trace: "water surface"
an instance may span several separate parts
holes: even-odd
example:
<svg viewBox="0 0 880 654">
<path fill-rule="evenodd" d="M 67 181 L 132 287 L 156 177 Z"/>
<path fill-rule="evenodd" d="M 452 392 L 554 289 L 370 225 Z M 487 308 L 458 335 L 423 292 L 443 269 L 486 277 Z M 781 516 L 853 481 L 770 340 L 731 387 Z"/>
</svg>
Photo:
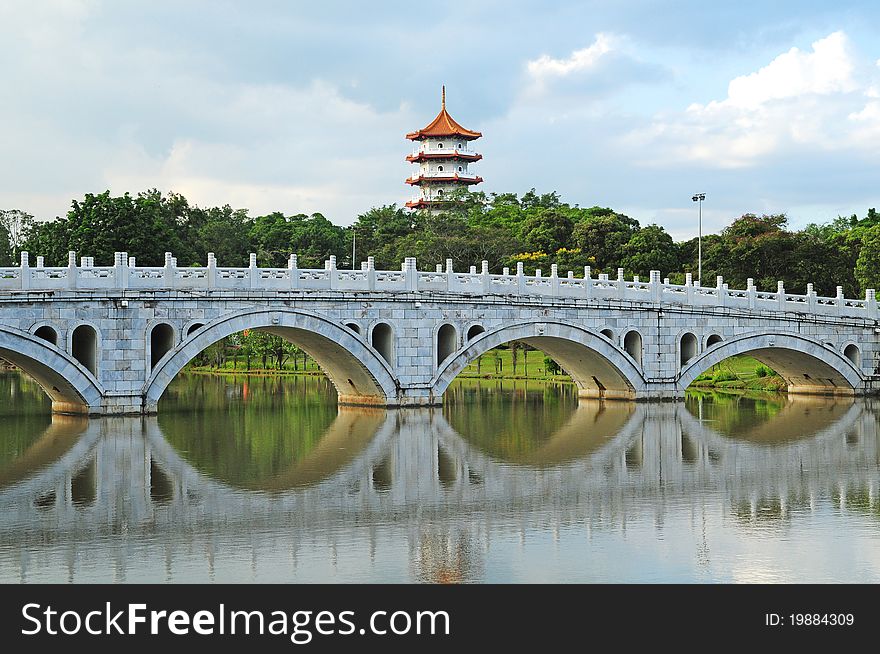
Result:
<svg viewBox="0 0 880 654">
<path fill-rule="evenodd" d="M 333 389 L 323 377 L 232 377 L 182 375 L 171 385 L 156 417 L 90 419 L 49 415 L 49 402 L 35 384 L 15 374 L 0 375 L 0 582 L 159 582 L 249 581 L 340 582 L 621 582 L 880 581 L 880 444 L 877 402 L 698 393 L 679 403 L 579 402 L 571 386 L 530 382 L 459 380 L 448 392 L 443 409 L 394 411 L 336 407 Z"/>
</svg>

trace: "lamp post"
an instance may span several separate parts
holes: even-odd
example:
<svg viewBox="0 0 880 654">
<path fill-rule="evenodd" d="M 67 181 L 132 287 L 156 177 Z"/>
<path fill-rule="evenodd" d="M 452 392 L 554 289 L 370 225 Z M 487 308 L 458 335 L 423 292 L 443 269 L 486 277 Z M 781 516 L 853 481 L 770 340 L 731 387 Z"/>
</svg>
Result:
<svg viewBox="0 0 880 654">
<path fill-rule="evenodd" d="M 701 211 L 702 205 L 702 201 L 704 201 L 706 196 L 705 193 L 698 193 L 693 195 L 692 199 L 694 202 L 698 202 L 699 210 L 698 245 L 698 284 L 701 285 L 702 281 L 702 276 L 701 272 L 702 266 L 701 237 L 702 239 L 702 215 Z"/>
</svg>

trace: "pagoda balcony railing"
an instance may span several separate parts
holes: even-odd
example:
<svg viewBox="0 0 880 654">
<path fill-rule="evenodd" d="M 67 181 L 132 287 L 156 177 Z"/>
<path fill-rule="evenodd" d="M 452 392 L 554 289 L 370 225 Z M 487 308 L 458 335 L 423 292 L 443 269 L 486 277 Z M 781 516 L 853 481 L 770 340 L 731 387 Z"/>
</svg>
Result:
<svg viewBox="0 0 880 654">
<path fill-rule="evenodd" d="M 248 267 L 219 267 L 213 254 L 209 254 L 206 267 L 179 267 L 171 253 L 166 253 L 164 266 L 141 267 L 124 252 L 116 253 L 114 266 L 95 266 L 92 258 L 83 257 L 77 266 L 76 253 L 70 252 L 67 266 L 44 267 L 43 257 L 37 257 L 35 266 L 30 265 L 28 252 L 22 252 L 19 266 L 0 268 L 0 300 L 20 301 L 22 296 L 34 297 L 47 294 L 74 295 L 82 293 L 89 297 L 136 298 L 140 293 L 179 292 L 198 295 L 247 293 L 334 292 L 448 294 L 487 296 L 543 304 L 552 300 L 578 303 L 600 301 L 662 305 L 711 306 L 735 310 L 749 310 L 879 319 L 875 289 L 867 289 L 865 299 L 847 299 L 839 285 L 835 297 L 818 296 L 810 283 L 804 295 L 788 292 L 780 280 L 775 291 L 759 291 L 750 278 L 745 289 L 730 289 L 720 276 L 714 286 L 703 286 L 688 273 L 683 284 L 671 284 L 668 279 L 661 280 L 659 271 L 652 271 L 647 281 L 636 277 L 625 279 L 623 269 L 618 269 L 616 279 L 604 274 L 594 276 L 589 266 L 584 268 L 579 278 L 570 271 L 562 277 L 554 263 L 547 277 L 538 269 L 534 275 L 526 275 L 520 262 L 514 272 L 505 267 L 502 274 L 490 274 L 487 261 L 464 272 L 454 272 L 451 260 L 431 271 L 418 271 L 415 258 L 406 258 L 400 270 L 375 270 L 372 256 L 357 270 L 338 269 L 335 256 L 325 262 L 323 269 L 299 269 L 297 255 L 291 255 L 285 268 L 259 268 L 255 254 L 251 254 Z"/>
<path fill-rule="evenodd" d="M 466 180 L 471 180 L 479 177 L 477 174 L 466 171 L 459 171 L 455 170 L 445 171 L 429 171 L 420 171 L 414 174 L 410 179 L 412 180 L 416 180 L 420 178 L 428 179 L 437 178 L 456 178 Z"/>
<path fill-rule="evenodd" d="M 427 149 L 414 149 L 411 156 L 415 157 L 421 154 L 444 156 L 453 156 L 457 155 L 470 156 L 476 156 L 480 153 L 466 148 L 455 148 L 431 149 L 425 148 Z"/>
</svg>

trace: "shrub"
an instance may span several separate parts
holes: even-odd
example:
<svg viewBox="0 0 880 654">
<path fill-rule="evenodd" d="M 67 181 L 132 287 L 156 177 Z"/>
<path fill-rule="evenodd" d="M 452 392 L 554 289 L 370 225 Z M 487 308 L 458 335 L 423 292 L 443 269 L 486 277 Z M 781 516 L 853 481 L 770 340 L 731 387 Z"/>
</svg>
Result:
<svg viewBox="0 0 880 654">
<path fill-rule="evenodd" d="M 756 367 L 756 375 L 761 378 L 775 376 L 779 375 L 776 371 L 762 364 Z"/>
</svg>

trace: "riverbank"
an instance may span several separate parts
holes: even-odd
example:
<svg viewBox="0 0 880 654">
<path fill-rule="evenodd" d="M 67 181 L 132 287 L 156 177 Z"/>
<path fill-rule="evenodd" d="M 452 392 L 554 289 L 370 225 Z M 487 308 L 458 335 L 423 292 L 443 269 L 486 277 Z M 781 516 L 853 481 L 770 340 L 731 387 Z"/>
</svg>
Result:
<svg viewBox="0 0 880 654">
<path fill-rule="evenodd" d="M 515 355 L 509 348 L 489 351 L 471 363 L 459 374 L 459 378 L 538 381 L 556 383 L 572 383 L 571 378 L 555 366 L 554 362 L 539 350 L 517 350 Z M 785 392 L 786 384 L 776 373 L 750 356 L 737 356 L 724 361 L 702 374 L 693 382 L 692 387 L 696 388 Z M 244 368 L 240 366 L 241 362 L 228 362 L 223 366 L 187 366 L 186 371 L 198 374 L 210 374 L 268 376 L 285 375 L 320 375 L 324 374 L 313 360 L 307 359 L 304 364 L 301 360 L 295 368 L 288 364 L 281 368 Z"/>
</svg>

